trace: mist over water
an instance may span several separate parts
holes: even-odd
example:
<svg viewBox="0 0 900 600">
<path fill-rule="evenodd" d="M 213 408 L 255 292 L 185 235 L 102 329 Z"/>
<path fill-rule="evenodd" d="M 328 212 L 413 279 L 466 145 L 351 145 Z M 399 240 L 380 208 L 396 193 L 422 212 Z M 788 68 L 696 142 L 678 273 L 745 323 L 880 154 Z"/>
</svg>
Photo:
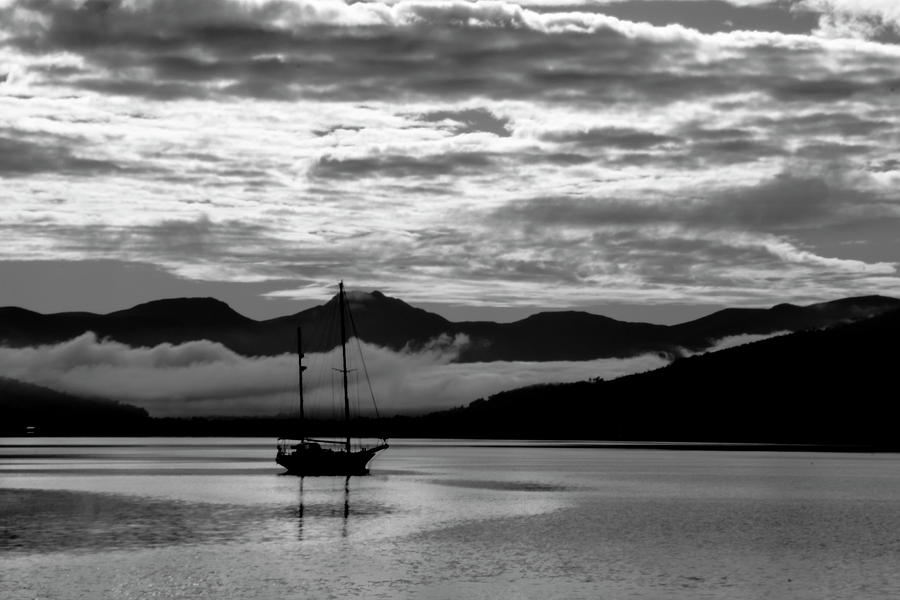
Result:
<svg viewBox="0 0 900 600">
<path fill-rule="evenodd" d="M 204 340 L 135 348 L 88 332 L 68 341 L 51 345 L 20 348 L 0 347 L 0 363 L 9 377 L 73 394 L 114 399 L 146 408 L 152 416 L 261 416 L 281 414 L 295 410 L 297 380 L 295 355 L 246 357 L 218 343 Z M 456 362 L 469 340 L 462 334 L 453 338 L 441 336 L 418 350 L 393 350 L 365 343 L 366 371 L 378 393 L 378 405 L 383 414 L 414 414 L 457 407 L 502 391 L 535 384 L 574 382 L 596 378 L 611 379 L 667 366 L 669 358 L 652 353 L 623 358 L 603 358 L 591 360 Z M 327 416 L 333 405 L 333 370 L 329 367 L 317 378 L 309 371 L 305 378 L 306 406 Z M 779 334 L 730 336 L 717 341 L 710 352 L 770 337 Z M 338 365 L 339 349 L 324 353 L 306 353 L 306 364 Z M 364 365 L 356 363 L 351 386 L 365 386 L 358 376 Z M 363 411 L 373 411 L 367 404 Z"/>
<path fill-rule="evenodd" d="M 281 475 L 273 460 L 272 440 L 256 439 L 5 439 L 0 447 L 0 591 L 2 598 L 282 598 L 286 597 L 387 598 L 888 598 L 900 593 L 900 537 L 900 458 L 894 455 L 605 449 L 556 444 L 398 440 L 374 461 L 369 478 L 299 478 Z"/>
<path fill-rule="evenodd" d="M 144 407 L 152 416 L 273 415 L 293 410 L 297 392 L 296 355 L 245 357 L 218 343 L 204 340 L 135 348 L 88 332 L 68 341 L 51 345 L 21 348 L 0 347 L 0 362 L 7 376 L 61 391 L 89 396 L 111 398 Z M 665 366 L 667 360 L 654 354 L 583 361 L 500 361 L 476 363 L 456 363 L 461 349 L 469 342 L 465 336 L 440 336 L 421 349 L 397 351 L 361 342 L 366 358 L 365 367 L 353 356 L 352 387 L 366 386 L 358 375 L 364 368 L 379 394 L 378 405 L 384 414 L 427 412 L 455 407 L 501 391 L 539 383 L 570 382 L 598 377 L 611 378 Z M 328 367 L 307 373 L 304 386 L 309 407 L 329 410 L 333 401 L 333 365 L 339 365 L 340 349 L 336 348 L 326 353 L 306 353 L 305 363 Z"/>
</svg>

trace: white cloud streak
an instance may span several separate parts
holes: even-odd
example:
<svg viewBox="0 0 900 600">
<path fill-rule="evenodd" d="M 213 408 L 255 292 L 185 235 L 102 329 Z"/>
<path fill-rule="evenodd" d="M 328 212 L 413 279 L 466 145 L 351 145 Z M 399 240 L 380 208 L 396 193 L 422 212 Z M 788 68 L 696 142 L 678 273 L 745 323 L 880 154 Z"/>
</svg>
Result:
<svg viewBox="0 0 900 600">
<path fill-rule="evenodd" d="M 819 27 L 816 33 L 828 37 L 847 37 L 870 38 L 875 37 L 887 30 L 900 33 L 900 4 L 894 0 L 801 0 L 795 8 L 813 11 L 821 14 Z"/>
<path fill-rule="evenodd" d="M 781 331 L 767 334 L 743 334 L 731 336 L 727 336 L 718 340 L 709 348 L 703 351 L 694 353 L 686 350 L 683 355 L 702 354 L 724 350 L 772 338 L 790 334 L 790 331 Z"/>
</svg>

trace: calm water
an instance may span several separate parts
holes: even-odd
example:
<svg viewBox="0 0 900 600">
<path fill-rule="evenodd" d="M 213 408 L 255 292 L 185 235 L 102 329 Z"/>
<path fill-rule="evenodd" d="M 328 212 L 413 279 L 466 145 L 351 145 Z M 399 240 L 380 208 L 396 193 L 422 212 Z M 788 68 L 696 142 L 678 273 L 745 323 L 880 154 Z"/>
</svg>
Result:
<svg viewBox="0 0 900 600">
<path fill-rule="evenodd" d="M 361 479 L 284 477 L 273 463 L 274 439 L 12 439 L 0 439 L 0 598 L 65 598 L 526 598 L 757 599 L 900 598 L 900 456 L 757 452 L 710 452 L 566 447 L 414 441 L 396 441 L 372 463 L 372 475 Z"/>
</svg>

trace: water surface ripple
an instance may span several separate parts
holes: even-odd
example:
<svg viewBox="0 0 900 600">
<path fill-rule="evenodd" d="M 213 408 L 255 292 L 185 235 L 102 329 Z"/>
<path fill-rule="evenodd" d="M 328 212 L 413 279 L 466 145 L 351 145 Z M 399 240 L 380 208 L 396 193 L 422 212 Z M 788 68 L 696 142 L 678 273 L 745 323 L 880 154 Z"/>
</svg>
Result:
<svg viewBox="0 0 900 600">
<path fill-rule="evenodd" d="M 48 439 L 0 440 L 0 598 L 443 598 L 826 599 L 900 598 L 900 457 L 895 455 L 618 449 L 528 443 L 397 441 L 372 464 L 372 476 L 361 478 L 299 478 L 283 475 L 273 462 L 273 439 Z"/>
</svg>

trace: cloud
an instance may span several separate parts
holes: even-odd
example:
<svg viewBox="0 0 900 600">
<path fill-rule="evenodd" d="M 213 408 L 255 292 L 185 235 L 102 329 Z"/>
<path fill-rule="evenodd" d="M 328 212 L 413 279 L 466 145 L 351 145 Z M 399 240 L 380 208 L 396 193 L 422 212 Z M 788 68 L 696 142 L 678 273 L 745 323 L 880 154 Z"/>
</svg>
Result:
<svg viewBox="0 0 900 600">
<path fill-rule="evenodd" d="M 892 0 L 799 0 L 794 10 L 809 10 L 820 14 L 819 26 L 816 34 L 832 37 L 849 37 L 876 38 L 888 31 L 900 34 L 900 5 Z"/>
<path fill-rule="evenodd" d="M 202 341 L 134 348 L 87 333 L 58 345 L 23 348 L 0 347 L 0 367 L 6 376 L 72 393 L 112 398 L 142 406 L 155 416 L 186 415 L 271 415 L 293 410 L 296 396 L 296 357 L 288 354 L 274 357 L 243 357 L 214 342 Z M 641 356 L 629 359 L 539 363 L 511 362 L 458 364 L 453 362 L 467 339 L 442 337 L 419 350 L 396 352 L 362 343 L 363 350 L 381 414 L 416 413 L 455 407 L 506 389 L 543 382 L 577 381 L 594 377 L 610 378 L 660 367 L 666 362 L 658 356 Z M 311 412 L 331 416 L 334 396 L 331 385 L 335 375 L 330 368 L 312 369 L 339 363 L 338 349 L 328 354 L 307 354 L 306 401 Z M 359 381 L 364 367 L 358 360 L 351 364 L 351 389 L 365 391 L 365 380 Z M 372 412 L 366 400 L 359 400 L 361 410 Z"/>
<path fill-rule="evenodd" d="M 839 210 L 837 204 L 844 203 L 855 205 L 860 198 L 860 192 L 835 187 L 840 182 L 830 181 L 827 176 L 803 176 L 790 173 L 783 173 L 758 185 L 728 192 L 699 208 L 696 217 L 703 221 L 716 221 L 771 231 L 794 227 L 800 224 L 811 224 L 827 218 L 834 218 Z"/>
<path fill-rule="evenodd" d="M 423 157 L 417 157 L 402 155 L 385 155 L 356 158 L 335 158 L 328 156 L 321 157 L 309 172 L 312 178 L 338 178 L 374 176 L 392 178 L 418 177 L 426 178 L 484 170 L 492 166 L 494 158 L 488 154 L 475 152 L 461 152 Z"/>
<path fill-rule="evenodd" d="M 409 300 L 549 307 L 596 305 L 597 299 L 642 304 L 692 301 L 758 304 L 764 291 L 780 294 L 778 300 L 814 300 L 860 292 L 900 292 L 894 238 L 880 225 L 896 218 L 899 46 L 880 34 L 865 40 L 812 35 L 818 11 L 851 9 L 850 3 L 820 4 L 792 13 L 783 2 L 605 2 L 533 0 L 526 2 L 275 0 L 124 1 L 1 0 L 0 13 L 0 172 L 4 190 L 0 257 L 28 260 L 106 260 L 153 264 L 175 276 L 196 281 L 279 282 L 269 296 L 316 301 L 336 273 L 364 286 L 386 288 Z M 844 226 L 847 244 L 822 244 L 824 235 Z"/>
<path fill-rule="evenodd" d="M 561 131 L 545 133 L 542 137 L 545 141 L 568 143 L 588 147 L 606 147 L 632 149 L 648 148 L 671 142 L 678 141 L 672 137 L 642 130 L 617 127 L 603 127 L 572 131 Z"/>
<path fill-rule="evenodd" d="M 767 334 L 744 334 L 729 336 L 716 340 L 711 347 L 701 352 L 693 353 L 685 350 L 684 355 L 703 354 L 723 350 L 756 342 L 775 337 L 792 334 L 788 331 L 780 331 Z"/>
<path fill-rule="evenodd" d="M 500 137 L 506 137 L 510 135 L 509 126 L 510 122 L 508 118 L 499 117 L 489 110 L 482 108 L 471 108 L 460 110 L 440 110 L 427 112 L 418 116 L 424 122 L 449 123 L 454 133 L 459 134 L 477 132 L 485 132 L 492 133 Z"/>
<path fill-rule="evenodd" d="M 671 102 L 709 93 L 725 93 L 761 87 L 779 99 L 841 99 L 878 88 L 859 78 L 835 77 L 814 60 L 800 61 L 840 41 L 748 31 L 707 35 L 680 25 L 654 26 L 590 12 L 535 12 L 514 3 L 457 0 L 347 3 L 335 0 L 240 2 L 229 0 L 207 0 L 186 6 L 169 0 L 143 2 L 58 2 L 50 3 L 13 2 L 3 15 L 9 24 L 8 43 L 26 53 L 73 53 L 85 59 L 77 68 L 49 73 L 32 66 L 37 81 L 62 83 L 98 92 L 142 96 L 149 99 L 254 97 L 279 100 L 392 98 L 408 95 L 465 98 L 474 94 L 496 98 L 603 99 L 608 102 L 628 101 L 630 96 Z M 898 54 L 872 44 L 871 61 L 886 53 L 895 61 Z M 688 71 L 664 68 L 672 60 L 694 65 Z M 788 71 L 759 75 L 774 63 Z M 797 55 L 793 61 L 772 61 L 788 53 Z M 801 73 L 790 68 L 805 62 Z"/>
<path fill-rule="evenodd" d="M 495 215 L 500 220 L 514 219 L 537 225 L 561 225 L 590 227 L 638 224 L 678 224 L 688 227 L 733 227 L 773 232 L 817 225 L 829 221 L 850 221 L 877 213 L 887 218 L 900 219 L 900 212 L 878 192 L 863 187 L 864 181 L 854 181 L 838 169 L 828 173 L 809 173 L 786 171 L 752 185 L 708 191 L 698 197 L 681 197 L 653 199 L 570 197 L 535 198 L 514 201 L 497 209 Z"/>
<path fill-rule="evenodd" d="M 119 171 L 121 167 L 113 161 L 93 159 L 79 156 L 73 143 L 57 139 L 43 139 L 39 136 L 29 135 L 18 132 L 4 132 L 0 128 L 0 177 L 18 176 L 19 177 L 43 173 L 64 174 L 82 176 L 94 175 L 99 173 Z"/>
<path fill-rule="evenodd" d="M 0 232 L 8 232 L 9 237 L 17 236 L 32 237 L 49 236 L 65 240 L 64 251 L 103 256 L 120 254 L 144 256 L 151 263 L 169 266 L 172 271 L 184 267 L 183 272 L 203 281 L 207 261 L 215 260 L 214 270 L 218 272 L 235 267 L 234 280 L 252 281 L 264 278 L 268 268 L 277 268 L 277 262 L 270 267 L 258 266 L 255 273 L 245 272 L 242 276 L 240 264 L 263 262 L 275 248 L 284 248 L 284 243 L 277 239 L 277 233 L 270 225 L 236 220 L 213 220 L 203 211 L 192 218 L 166 218 L 145 223 L 134 223 L 119 225 L 69 225 L 59 222 L 58 216 L 49 212 L 37 214 L 29 223 L 0 224 Z M 190 265 L 184 265 L 184 257 L 194 257 Z"/>
</svg>

